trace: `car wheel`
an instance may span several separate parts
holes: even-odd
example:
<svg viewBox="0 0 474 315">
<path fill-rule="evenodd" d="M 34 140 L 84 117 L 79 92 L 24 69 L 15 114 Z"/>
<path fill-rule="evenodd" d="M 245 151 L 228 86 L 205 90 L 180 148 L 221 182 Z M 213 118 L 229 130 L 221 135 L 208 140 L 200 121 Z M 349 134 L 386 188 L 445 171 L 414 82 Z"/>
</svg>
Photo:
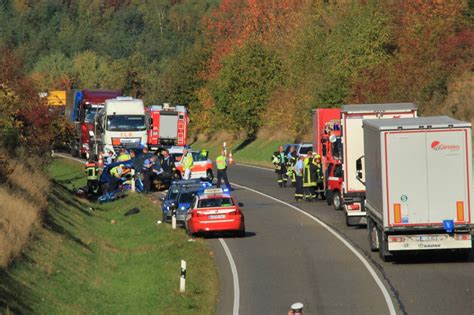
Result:
<svg viewBox="0 0 474 315">
<path fill-rule="evenodd" d="M 341 193 L 339 191 L 335 191 L 337 192 L 334 192 L 332 200 L 332 204 L 334 205 L 334 209 L 337 210 L 342 210 L 342 202 Z"/>
<path fill-rule="evenodd" d="M 237 236 L 240 237 L 245 237 L 246 234 L 245 225 L 246 224 L 242 224 L 241 228 L 237 231 Z"/>
</svg>

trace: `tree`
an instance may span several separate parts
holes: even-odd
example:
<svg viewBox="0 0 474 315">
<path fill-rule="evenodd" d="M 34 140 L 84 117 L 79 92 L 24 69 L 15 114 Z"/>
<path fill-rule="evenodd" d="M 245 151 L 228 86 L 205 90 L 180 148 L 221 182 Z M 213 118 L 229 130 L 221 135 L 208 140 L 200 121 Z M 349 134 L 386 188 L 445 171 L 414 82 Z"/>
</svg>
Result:
<svg viewBox="0 0 474 315">
<path fill-rule="evenodd" d="M 224 59 L 222 68 L 217 78 L 212 84 L 212 92 L 215 102 L 215 111 L 224 118 L 220 126 L 236 133 L 241 131 L 245 132 L 248 138 L 254 137 L 262 123 L 261 116 L 273 87 L 282 79 L 282 66 L 280 61 L 274 52 L 270 51 L 257 42 L 250 42 Z"/>
</svg>

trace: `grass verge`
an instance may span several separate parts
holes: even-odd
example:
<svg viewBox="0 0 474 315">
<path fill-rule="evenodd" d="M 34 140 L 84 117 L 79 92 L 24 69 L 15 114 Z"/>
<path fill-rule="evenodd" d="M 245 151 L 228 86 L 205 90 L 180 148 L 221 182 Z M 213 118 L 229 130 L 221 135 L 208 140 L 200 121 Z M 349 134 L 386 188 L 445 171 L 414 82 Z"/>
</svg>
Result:
<svg viewBox="0 0 474 315">
<path fill-rule="evenodd" d="M 271 159 L 272 155 L 277 149 L 279 145 L 283 145 L 287 143 L 292 143 L 292 141 L 288 139 L 276 140 L 270 140 L 260 137 L 255 140 L 247 144 L 244 140 L 239 139 L 228 143 L 228 146 L 233 153 L 233 157 L 236 163 L 243 163 L 263 166 L 272 167 Z M 215 140 L 203 141 L 197 141 L 191 144 L 192 148 L 198 150 L 203 149 L 207 149 L 210 153 L 211 158 L 215 158 L 220 152 L 224 140 L 220 139 Z"/>
<path fill-rule="evenodd" d="M 160 216 L 159 205 L 139 194 L 132 194 L 118 201 L 100 206 L 74 197 L 70 191 L 75 187 L 82 187 L 85 183 L 82 166 L 74 161 L 56 159 L 48 169 L 53 181 L 47 214 L 43 226 L 21 258 L 15 260 L 9 269 L 0 271 L 0 313 L 3 308 L 18 313 L 62 314 L 69 313 L 200 314 L 210 314 L 214 312 L 218 291 L 218 274 L 205 241 L 188 242 L 184 232 L 171 230 L 169 225 L 155 223 Z M 188 265 L 187 282 L 187 292 L 183 294 L 178 293 L 181 258 L 186 260 Z M 140 207 L 140 213 L 125 217 L 124 213 L 132 207 Z M 116 220 L 116 224 L 111 224 L 111 220 Z"/>
</svg>

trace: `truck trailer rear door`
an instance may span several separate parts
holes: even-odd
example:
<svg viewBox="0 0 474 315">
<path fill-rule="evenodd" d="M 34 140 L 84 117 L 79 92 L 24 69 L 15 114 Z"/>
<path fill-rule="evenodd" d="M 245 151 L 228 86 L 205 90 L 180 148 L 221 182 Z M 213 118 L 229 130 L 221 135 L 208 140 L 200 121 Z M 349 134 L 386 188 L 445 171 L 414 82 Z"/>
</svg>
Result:
<svg viewBox="0 0 474 315">
<path fill-rule="evenodd" d="M 386 171 L 386 186 L 388 219 L 389 225 L 406 224 L 423 224 L 429 222 L 429 212 L 426 207 L 428 200 L 426 157 L 426 140 L 424 132 L 416 133 L 402 133 L 394 132 L 385 134 L 386 139 L 385 152 L 387 166 Z"/>
<path fill-rule="evenodd" d="M 426 132 L 427 145 L 425 146 L 427 151 L 428 190 L 430 213 L 430 222 L 442 222 L 443 220 L 452 219 L 456 222 L 466 222 L 469 220 L 468 215 L 469 202 L 468 198 L 469 176 L 468 166 L 467 137 L 467 129 L 446 129 L 444 130 L 435 130 Z"/>
</svg>

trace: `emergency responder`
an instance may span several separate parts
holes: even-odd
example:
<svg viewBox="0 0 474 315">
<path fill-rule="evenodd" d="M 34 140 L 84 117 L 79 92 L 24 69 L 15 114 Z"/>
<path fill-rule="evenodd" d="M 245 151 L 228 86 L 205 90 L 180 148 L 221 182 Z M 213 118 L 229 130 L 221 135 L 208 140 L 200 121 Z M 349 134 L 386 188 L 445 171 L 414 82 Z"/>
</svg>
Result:
<svg viewBox="0 0 474 315">
<path fill-rule="evenodd" d="M 114 155 L 113 151 L 109 150 L 107 153 L 107 154 L 104 159 L 104 167 L 109 165 L 113 163 L 114 161 Z"/>
<path fill-rule="evenodd" d="M 294 166 L 295 184 L 295 192 L 294 196 L 296 201 L 300 201 L 304 198 L 303 183 L 304 162 L 305 157 L 302 154 L 298 159 Z"/>
<path fill-rule="evenodd" d="M 217 176 L 217 182 L 216 184 L 218 188 L 220 188 L 222 179 L 223 179 L 226 187 L 230 190 L 231 188 L 227 175 L 227 169 L 228 163 L 225 150 L 222 150 L 220 155 L 216 158 Z"/>
<path fill-rule="evenodd" d="M 324 181 L 323 167 L 322 164 L 320 155 L 316 154 L 314 158 L 314 162 L 316 174 L 315 173 L 316 180 L 315 199 L 317 199 L 318 195 L 320 195 L 322 200 L 325 200 Z"/>
<path fill-rule="evenodd" d="M 121 164 L 114 167 L 110 170 L 109 183 L 109 187 L 108 192 L 113 192 L 117 190 L 121 182 L 121 178 L 131 171 L 125 165 Z"/>
<path fill-rule="evenodd" d="M 305 198 L 306 201 L 313 201 L 315 197 L 316 180 L 315 175 L 315 166 L 313 163 L 312 151 L 308 151 L 307 155 L 304 160 L 303 182 L 303 186 Z"/>
<path fill-rule="evenodd" d="M 142 170 L 143 178 L 143 192 L 146 193 L 150 193 L 151 189 L 151 184 L 154 178 L 162 172 L 162 170 L 155 167 L 156 166 L 157 156 L 153 155 L 153 156 L 145 160 L 143 166 Z"/>
<path fill-rule="evenodd" d="M 160 179 L 163 184 L 168 187 L 171 183 L 172 178 L 175 177 L 176 172 L 176 168 L 175 163 L 173 157 L 169 155 L 169 151 L 167 149 L 163 149 L 161 153 L 160 160 L 160 164 L 162 171 L 162 172 L 159 176 Z"/>
<path fill-rule="evenodd" d="M 189 150 L 185 148 L 183 151 L 183 155 L 181 160 L 183 172 L 184 172 L 183 176 L 183 180 L 184 178 L 186 180 L 191 178 L 191 173 L 193 165 L 193 160 L 192 153 L 188 151 Z"/>
<path fill-rule="evenodd" d="M 272 164 L 273 162 L 275 169 L 276 174 L 277 172 L 277 179 L 279 187 L 286 187 L 287 178 L 286 175 L 287 171 L 286 168 L 288 159 L 284 152 L 283 146 L 279 146 L 278 151 L 274 152 L 273 156 L 272 157 Z"/>
<path fill-rule="evenodd" d="M 290 178 L 291 182 L 291 187 L 295 187 L 296 183 L 296 179 L 294 169 L 295 165 L 298 161 L 298 157 L 294 146 L 291 146 L 287 156 L 288 161 L 287 164 L 287 177 Z"/>
<path fill-rule="evenodd" d="M 203 161 L 208 159 L 208 151 L 204 149 L 203 148 L 200 152 L 201 158 Z"/>
<path fill-rule="evenodd" d="M 87 175 L 87 191 L 89 195 L 95 194 L 98 188 L 99 168 L 95 161 L 91 160 L 90 160 L 86 163 L 85 167 L 85 171 Z"/>
<path fill-rule="evenodd" d="M 119 156 L 117 158 L 117 162 L 122 162 L 130 160 L 131 158 L 130 154 L 129 154 L 125 148 L 121 148 L 119 152 L 120 152 Z"/>
</svg>

